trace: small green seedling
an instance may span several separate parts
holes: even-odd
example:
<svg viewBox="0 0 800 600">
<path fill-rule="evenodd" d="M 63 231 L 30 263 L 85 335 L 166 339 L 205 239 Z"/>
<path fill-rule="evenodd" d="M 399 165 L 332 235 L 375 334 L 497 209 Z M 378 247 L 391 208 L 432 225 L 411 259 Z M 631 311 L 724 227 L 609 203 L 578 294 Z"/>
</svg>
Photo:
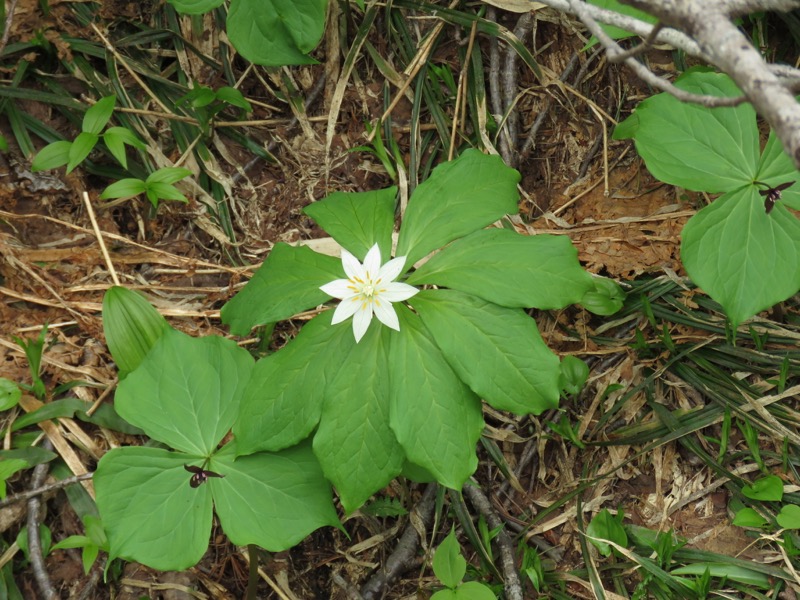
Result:
<svg viewBox="0 0 800 600">
<path fill-rule="evenodd" d="M 607 557 L 611 555 L 613 548 L 608 542 L 612 542 L 617 545 L 622 547 L 626 547 L 628 543 L 628 538 L 625 529 L 622 524 L 624 513 L 622 510 L 618 510 L 616 515 L 612 515 L 608 509 L 603 509 L 594 517 L 587 527 L 586 534 L 590 541 L 598 550 L 602 555 Z"/>
<path fill-rule="evenodd" d="M 431 600 L 496 600 L 495 595 L 489 587 L 479 582 L 472 581 L 463 583 L 467 564 L 461 553 L 460 548 L 453 529 L 451 531 L 435 552 L 433 559 L 433 569 L 436 576 L 447 589 L 438 591 L 431 596 Z"/>
<path fill-rule="evenodd" d="M 14 341 L 22 348 L 28 361 L 29 370 L 32 380 L 32 384 L 30 385 L 19 383 L 20 387 L 33 393 L 39 400 L 43 400 L 46 395 L 46 387 L 44 382 L 41 377 L 41 363 L 47 336 L 47 325 L 45 325 L 40 332 L 37 338 L 30 340 L 25 340 L 18 337 L 14 337 Z"/>
<path fill-rule="evenodd" d="M 136 178 L 126 178 L 108 186 L 99 197 L 104 200 L 126 198 L 130 198 L 144 193 L 156 210 L 161 200 L 173 200 L 187 202 L 186 198 L 173 184 L 192 174 L 190 170 L 182 167 L 164 167 L 152 173 L 144 180 Z"/>
<path fill-rule="evenodd" d="M 227 86 L 214 90 L 195 81 L 192 90 L 176 101 L 176 106 L 190 106 L 203 131 L 208 133 L 212 121 L 218 114 L 230 106 L 236 107 L 247 112 L 252 112 L 252 107 L 239 90 L 235 88 Z"/>
<path fill-rule="evenodd" d="M 67 164 L 67 174 L 73 170 L 87 158 L 98 142 L 102 139 L 108 149 L 124 168 L 127 168 L 126 145 L 142 150 L 146 148 L 145 144 L 132 132 L 122 127 L 111 127 L 103 133 L 103 129 L 108 123 L 113 113 L 117 97 L 112 95 L 101 99 L 86 111 L 83 121 L 81 133 L 71 142 L 65 140 L 53 142 L 44 147 L 33 160 L 31 168 L 33 172 L 58 168 Z"/>
<path fill-rule="evenodd" d="M 18 385 L 12 381 L 6 378 L 0 377 L 0 411 L 5 411 L 10 409 L 17 405 L 21 397 L 21 391 Z"/>
<path fill-rule="evenodd" d="M 562 359 L 560 384 L 562 389 L 567 395 L 576 396 L 583 388 L 589 376 L 589 367 L 585 362 L 574 356 L 567 355 Z"/>
<path fill-rule="evenodd" d="M 98 517 L 87 515 L 82 518 L 84 524 L 86 535 L 78 535 L 70 536 L 62 540 L 53 546 L 51 550 L 61 549 L 82 548 L 82 561 L 85 573 L 87 574 L 96 560 L 100 550 L 109 551 L 108 540 L 101 521 Z"/>
</svg>

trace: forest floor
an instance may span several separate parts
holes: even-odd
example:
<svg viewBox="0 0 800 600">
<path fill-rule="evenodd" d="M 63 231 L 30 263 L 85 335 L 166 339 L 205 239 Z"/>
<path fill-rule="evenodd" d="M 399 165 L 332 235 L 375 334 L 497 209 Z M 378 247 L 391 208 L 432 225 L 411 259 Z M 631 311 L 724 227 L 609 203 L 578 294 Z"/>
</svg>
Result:
<svg viewBox="0 0 800 600">
<path fill-rule="evenodd" d="M 630 557 L 602 558 L 581 534 L 598 510 L 624 511 L 625 521 L 657 532 L 672 531 L 690 549 L 766 563 L 791 564 L 778 546 L 731 522 L 729 480 L 707 464 L 697 450 L 720 438 L 723 419 L 677 433 L 656 416 L 655 403 L 680 419 L 718 401 L 680 369 L 703 370 L 704 360 L 721 366 L 729 381 L 777 378 L 785 345 L 768 343 L 758 351 L 778 358 L 755 370 L 746 355 L 734 356 L 724 333 L 724 316 L 699 302 L 700 292 L 687 286 L 680 260 L 680 229 L 710 199 L 656 181 L 646 170 L 631 142 L 611 140 L 612 128 L 651 92 L 631 75 L 590 48 L 580 27 L 555 13 L 540 10 L 523 38 L 541 69 L 540 78 L 520 60 L 512 68 L 520 150 L 540 114 L 531 145 L 520 153 L 517 167 L 521 174 L 519 213 L 511 217 L 517 232 L 569 235 L 586 269 L 621 282 L 634 300 L 622 315 L 600 318 L 577 307 L 534 313 L 545 342 L 561 356 L 574 355 L 591 365 L 585 390 L 549 414 L 520 417 L 485 408 L 486 429 L 475 480 L 506 527 L 519 562 L 535 547 L 542 562 L 541 596 L 593 598 L 595 573 L 610 597 L 628 597 L 646 578 Z M 227 56 L 239 89 L 255 108 L 240 133 L 270 153 L 274 160 L 256 160 L 247 147 L 215 131 L 209 141 L 210 157 L 202 165 L 193 152 L 175 146 L 169 115 L 143 115 L 158 166 L 177 163 L 214 175 L 217 197 L 186 187 L 189 204 L 162 202 L 155 212 L 145 198 L 107 203 L 97 197 L 110 180 L 89 169 L 35 173 L 18 138 L 21 113 L 70 137 L 77 132 L 65 109 L 31 96 L 2 99 L 8 120 L 0 126 L 11 147 L 0 159 L 0 376 L 29 384 L 28 361 L 14 338 L 34 338 L 48 325 L 42 372 L 48 390 L 76 379 L 93 384 L 73 387 L 68 393 L 93 404 L 116 380 L 116 368 L 105 345 L 101 315 L 103 293 L 112 283 L 81 194 L 87 191 L 122 284 L 142 292 L 176 328 L 196 336 L 229 334 L 219 318 L 219 308 L 241 288 L 276 242 L 304 242 L 337 252 L 302 209 L 332 192 L 375 190 L 425 177 L 423 166 L 394 180 L 367 145 L 366 123 L 374 123 L 398 92 L 386 73 L 401 74 L 410 62 L 387 35 L 394 10 L 402 13 L 416 42 L 433 27 L 444 25 L 428 60 L 444 113 L 452 116 L 454 98 L 444 71 L 457 80 L 470 31 L 438 19 L 430 10 L 382 9 L 368 38 L 370 48 L 390 64 L 380 66 L 362 49 L 346 86 L 336 89 L 360 14 L 349 11 L 332 16 L 348 26 L 331 28 L 314 54 L 319 64 L 270 71 Z M 122 66 L 125 59 L 139 61 L 180 84 L 228 85 L 224 72 L 199 58 L 232 51 L 213 16 L 178 18 L 169 7 L 107 0 L 101 5 L 52 1 L 46 16 L 36 0 L 18 0 L 2 61 L 5 85 L 43 92 L 54 83 L 78 100 L 100 97 L 85 68 L 94 69 L 102 83 L 143 100 L 148 95 Z M 381 517 L 360 510 L 344 519 L 345 533 L 326 527 L 290 551 L 262 556 L 262 598 L 352 598 L 388 559 L 404 531 L 416 523 L 407 516 Z M 45 558 L 47 574 L 62 597 L 113 598 L 243 598 L 248 570 L 245 553 L 215 528 L 209 552 L 197 567 L 182 573 L 161 573 L 131 562 L 105 584 L 95 571 L 85 576 L 78 550 L 55 550 Z M 420 550 L 403 575 L 384 589 L 386 598 L 427 598 L 437 587 L 425 551 L 437 546 L 453 524 L 463 532 L 466 518 L 478 523 L 486 518 L 466 493 L 459 513 L 454 494 L 439 490 L 435 526 L 428 520 Z M 63 418 L 40 424 L 73 474 L 91 472 L 105 450 L 142 441 L 77 419 Z M 380 130 L 390 133 L 406 169 L 410 163 L 413 88 L 402 96 Z M 47 494 L 43 521 L 57 540 L 84 530 L 65 493 Z M 760 472 L 741 426 L 729 429 L 725 468 L 748 480 Z M 10 548 L 27 520 L 25 502 L 0 508 L 1 552 Z M 31 570 L 20 552 L 6 552 L 1 565 L 9 565 L 24 598 L 38 598 Z M 413 512 L 426 487 L 399 480 L 380 493 Z M 462 534 L 471 576 L 502 589 L 502 580 Z M 422 153 L 439 163 L 447 158 L 435 124 L 423 108 L 419 130 L 436 138 Z M 663 48 L 649 56 L 650 66 L 662 76 L 677 72 L 672 53 Z M 549 426 L 564 414 L 584 447 L 555 434 Z M 134 35 L 171 28 L 184 44 L 162 39 L 149 45 Z M 116 43 L 118 55 L 106 52 L 96 30 L 85 22 L 83 10 L 92 10 L 97 27 Z M 784 440 L 760 432 L 763 456 L 781 456 Z M 2 426 L 39 405 L 26 393 L 18 409 L 0 415 Z M 29 488 L 31 471 L 22 471 L 7 482 L 9 496 Z M 279 345 L 296 332 L 302 320 L 279 324 L 271 344 Z M 489 69 L 490 38 L 477 36 L 488 80 L 499 75 Z M 785 314 L 762 315 L 796 334 L 798 327 Z M 520 15 L 499 11 L 498 21 L 512 31 Z M 466 118 L 460 135 L 465 147 L 474 140 Z M 526 597 L 537 597 L 532 581 L 522 576 Z M 241 342 L 255 351 L 259 338 Z M 796 320 L 797 304 L 785 308 Z M 288 95 L 307 100 L 289 105 Z M 736 594 L 719 581 L 716 589 Z"/>
</svg>

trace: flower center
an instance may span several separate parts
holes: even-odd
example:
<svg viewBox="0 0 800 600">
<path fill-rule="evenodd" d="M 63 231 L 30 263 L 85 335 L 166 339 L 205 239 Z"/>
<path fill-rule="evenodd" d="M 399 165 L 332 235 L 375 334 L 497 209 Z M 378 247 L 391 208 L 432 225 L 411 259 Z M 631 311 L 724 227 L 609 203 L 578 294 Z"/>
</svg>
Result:
<svg viewBox="0 0 800 600">
<path fill-rule="evenodd" d="M 362 287 L 361 292 L 366 298 L 371 299 L 375 296 L 375 291 L 374 287 L 371 283 L 367 283 Z"/>
</svg>

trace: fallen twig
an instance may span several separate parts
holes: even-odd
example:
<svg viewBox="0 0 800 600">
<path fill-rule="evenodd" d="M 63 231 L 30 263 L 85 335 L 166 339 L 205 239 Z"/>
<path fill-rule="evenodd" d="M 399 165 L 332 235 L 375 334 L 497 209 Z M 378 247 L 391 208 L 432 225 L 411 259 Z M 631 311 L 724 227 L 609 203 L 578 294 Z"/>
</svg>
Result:
<svg viewBox="0 0 800 600">
<path fill-rule="evenodd" d="M 491 505 L 489 500 L 480 488 L 474 485 L 466 485 L 463 490 L 463 494 L 468 497 L 473 506 L 483 515 L 491 529 L 500 529 L 495 541 L 500 551 L 504 580 L 505 595 L 508 600 L 523 600 L 523 588 L 517 571 L 512 541 L 502 527 L 503 523 Z"/>
<path fill-rule="evenodd" d="M 396 578 L 412 566 L 420 539 L 419 534 L 413 523 L 415 517 L 413 514 L 394 551 L 384 564 L 361 589 L 361 594 L 364 600 L 375 600 L 381 597 L 386 587 Z M 433 516 L 437 486 L 437 483 L 430 483 L 426 488 L 420 501 L 414 509 L 419 523 L 425 528 L 429 527 Z"/>
<path fill-rule="evenodd" d="M 35 580 L 42 598 L 46 600 L 57 600 L 61 597 L 54 589 L 45 568 L 39 534 L 39 516 L 40 502 L 38 494 L 28 499 L 28 517 L 27 522 L 28 544 L 28 554 Z M 45 462 L 38 465 L 34 468 L 31 483 L 31 489 L 41 488 L 46 477 L 49 465 Z M 47 449 L 51 449 L 52 445 L 46 440 L 41 446 Z"/>
</svg>

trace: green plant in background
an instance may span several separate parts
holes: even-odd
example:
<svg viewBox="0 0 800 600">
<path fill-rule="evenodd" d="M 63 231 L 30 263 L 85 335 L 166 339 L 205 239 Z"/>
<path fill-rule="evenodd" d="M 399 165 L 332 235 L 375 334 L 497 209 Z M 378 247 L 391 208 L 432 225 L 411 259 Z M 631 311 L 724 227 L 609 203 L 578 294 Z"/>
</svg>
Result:
<svg viewBox="0 0 800 600">
<path fill-rule="evenodd" d="M 319 44 L 323 34 L 328 0 L 231 0 L 226 21 L 227 33 L 231 42 L 244 57 L 253 63 L 268 66 L 312 64 L 317 62 L 307 55 Z M 185 14 L 202 14 L 221 6 L 224 0 L 169 0 L 176 10 Z"/>
<path fill-rule="evenodd" d="M 288 549 L 318 527 L 339 524 L 332 502 L 331 492 L 308 443 L 277 453 L 260 452 L 237 458 L 235 440 L 219 446 L 237 418 L 241 396 L 247 385 L 254 364 L 251 355 L 231 341 L 216 337 L 193 338 L 171 329 L 163 332 L 139 365 L 119 384 L 114 403 L 122 418 L 142 429 L 150 438 L 175 450 L 156 447 L 121 447 L 107 452 L 99 462 L 94 478 L 98 508 L 107 532 L 110 559 L 122 556 L 162 570 L 180 570 L 196 564 L 208 548 L 214 510 L 231 542 L 240 545 L 255 544 L 273 552 Z"/>
<path fill-rule="evenodd" d="M 84 568 L 84 572 L 87 574 L 96 560 L 100 550 L 110 552 L 108 541 L 104 528 L 100 519 L 92 515 L 85 515 L 82 519 L 86 533 L 86 535 L 76 535 L 70 536 L 64 539 L 52 546 L 52 550 L 61 549 L 82 548 L 82 563 Z"/>
<path fill-rule="evenodd" d="M 39 400 L 43 400 L 46 395 L 46 387 L 44 382 L 41 377 L 41 363 L 47 336 L 48 328 L 46 324 L 41 330 L 37 338 L 30 340 L 25 340 L 16 336 L 14 340 L 23 350 L 27 359 L 32 382 L 30 385 L 20 383 L 19 386 L 28 391 L 33 393 Z M 17 402 L 20 396 L 14 394 L 7 386 L 6 391 L 10 398 L 16 397 Z"/>
<path fill-rule="evenodd" d="M 132 131 L 122 127 L 110 127 L 103 134 L 103 130 L 112 117 L 117 97 L 112 95 L 101 99 L 87 110 L 84 116 L 81 133 L 71 142 L 65 140 L 53 142 L 44 147 L 35 157 L 31 166 L 32 171 L 48 170 L 67 165 L 67 174 L 86 159 L 101 139 L 112 154 L 123 167 L 127 168 L 126 144 L 141 150 L 147 147 Z"/>
<path fill-rule="evenodd" d="M 505 166 L 499 158 L 468 149 L 460 158 L 437 167 L 411 197 L 399 234 L 396 258 L 379 270 L 381 258 L 391 256 L 396 188 L 364 193 L 336 193 L 306 208 L 306 212 L 344 248 L 344 261 L 280 243 L 242 291 L 222 308 L 222 318 L 236 335 L 246 335 L 253 326 L 276 322 L 323 303 L 352 285 L 351 296 L 306 324 L 297 337 L 277 352 L 258 361 L 242 400 L 241 413 L 233 428 L 239 455 L 293 446 L 314 432 L 313 447 L 327 478 L 335 485 L 344 506 L 350 512 L 406 469 L 416 466 L 444 485 L 459 490 L 478 465 L 474 448 L 483 428 L 480 398 L 500 410 L 535 414 L 558 405 L 561 377 L 558 358 L 547 348 L 524 307 L 555 308 L 581 301 L 587 293 L 596 293 L 595 279 L 582 269 L 568 237 L 546 235 L 526 236 L 504 229 L 481 229 L 517 209 L 517 172 Z M 379 277 L 402 282 L 398 296 Z M 429 253 L 445 247 L 406 276 L 409 269 Z M 421 289 L 409 298 L 410 287 L 431 284 L 438 289 Z M 355 313 L 353 327 L 339 319 Z M 369 318 L 376 311 L 380 322 Z"/>
<path fill-rule="evenodd" d="M 800 288 L 800 222 L 787 208 L 800 209 L 800 176 L 773 131 L 761 153 L 755 111 L 748 103 L 732 108 L 709 108 L 682 102 L 664 92 L 639 103 L 635 113 L 618 126 L 614 134 L 615 139 L 633 138 L 637 149 L 652 174 L 664 182 L 691 190 L 722 194 L 711 204 L 703 208 L 689 220 L 682 232 L 681 256 L 690 278 L 723 307 L 734 327 L 757 313 L 795 294 Z M 689 71 L 675 81 L 678 87 L 694 93 L 721 96 L 737 96 L 741 93 L 728 76 L 697 68 Z"/>
<path fill-rule="evenodd" d="M 100 196 L 102 200 L 129 198 L 144 193 L 156 210 L 161 200 L 170 200 L 187 202 L 186 198 L 173 184 L 192 174 L 190 170 L 180 167 L 165 167 L 153 172 L 144 180 L 136 178 L 126 178 L 109 185 Z"/>
<path fill-rule="evenodd" d="M 496 596 L 489 587 L 479 582 L 473 581 L 463 582 L 467 564 L 461 553 L 461 551 L 453 529 L 438 547 L 432 561 L 434 573 L 439 580 L 447 589 L 437 591 L 431 596 L 431 600 L 495 600 Z"/>
<path fill-rule="evenodd" d="M 252 107 L 239 90 L 229 86 L 224 86 L 214 90 L 195 81 L 191 91 L 175 102 L 176 106 L 188 105 L 192 107 L 194 113 L 202 128 L 207 134 L 210 130 L 210 125 L 215 116 L 230 106 L 236 107 L 247 112 L 252 112 Z"/>
</svg>

